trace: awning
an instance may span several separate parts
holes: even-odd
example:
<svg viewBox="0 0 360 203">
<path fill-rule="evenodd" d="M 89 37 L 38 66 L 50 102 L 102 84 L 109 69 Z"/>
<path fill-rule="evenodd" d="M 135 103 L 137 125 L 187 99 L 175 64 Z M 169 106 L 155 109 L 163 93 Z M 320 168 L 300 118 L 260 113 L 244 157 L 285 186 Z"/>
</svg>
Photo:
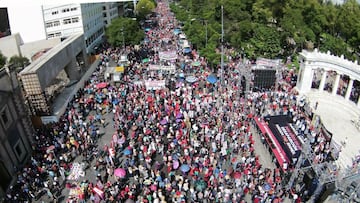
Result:
<svg viewBox="0 0 360 203">
<path fill-rule="evenodd" d="M 191 49 L 188 47 L 186 48 L 184 48 L 183 53 L 187 54 L 190 53 L 191 53 Z"/>
<path fill-rule="evenodd" d="M 123 73 L 124 71 L 124 66 L 118 66 L 115 68 L 115 72 L 118 72 Z"/>
</svg>

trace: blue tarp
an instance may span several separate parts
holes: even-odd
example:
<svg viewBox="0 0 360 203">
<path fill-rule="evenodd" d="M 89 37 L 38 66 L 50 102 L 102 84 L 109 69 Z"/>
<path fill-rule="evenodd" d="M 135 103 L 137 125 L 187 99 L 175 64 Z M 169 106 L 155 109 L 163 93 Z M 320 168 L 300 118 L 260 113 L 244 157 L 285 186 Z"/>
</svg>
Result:
<svg viewBox="0 0 360 203">
<path fill-rule="evenodd" d="M 185 53 L 186 54 L 191 52 L 191 49 L 189 48 L 184 48 L 183 53 Z"/>
</svg>

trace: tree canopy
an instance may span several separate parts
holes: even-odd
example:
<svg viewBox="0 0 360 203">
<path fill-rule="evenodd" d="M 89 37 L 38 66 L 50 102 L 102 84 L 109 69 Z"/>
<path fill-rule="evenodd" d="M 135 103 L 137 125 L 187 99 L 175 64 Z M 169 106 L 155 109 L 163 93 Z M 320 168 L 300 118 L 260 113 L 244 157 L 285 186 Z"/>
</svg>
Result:
<svg viewBox="0 0 360 203">
<path fill-rule="evenodd" d="M 156 6 L 155 2 L 152 0 L 141 0 L 137 3 L 136 8 L 136 10 L 138 14 L 139 19 L 145 19 L 146 16 L 151 13 Z"/>
<path fill-rule="evenodd" d="M 0 52 L 0 68 L 1 68 L 6 64 L 6 60 L 7 60 L 5 56 Z"/>
<path fill-rule="evenodd" d="M 111 45 L 115 46 L 132 45 L 140 44 L 140 43 L 144 38 L 145 35 L 138 22 L 132 18 L 118 18 L 114 20 L 113 20 L 109 27 L 106 30 L 106 36 L 108 40 L 108 41 Z"/>
<path fill-rule="evenodd" d="M 17 69 L 18 68 L 23 68 L 29 64 L 30 63 L 28 58 L 20 56 L 12 56 L 9 61 L 9 64 L 12 64 L 12 67 Z"/>
<path fill-rule="evenodd" d="M 265 57 L 272 58 L 279 57 L 286 58 L 289 56 L 293 56 L 303 49 L 312 49 L 316 47 L 323 51 L 327 51 L 339 55 L 343 54 L 346 58 L 353 59 L 358 59 L 360 52 L 360 5 L 354 0 L 349 0 L 341 5 L 334 5 L 329 1 L 311 0 L 222 0 L 179 0 L 170 5 L 178 20 L 182 21 L 186 25 L 182 28 L 194 45 L 207 56 L 212 56 L 211 51 L 205 48 L 205 34 L 206 30 L 205 26 L 202 22 L 206 21 L 208 42 L 206 46 L 218 48 L 220 44 L 221 28 L 221 11 L 220 6 L 224 5 L 224 37 L 225 43 L 237 49 L 238 52 L 245 54 L 249 57 Z M 214 48 L 213 53 L 217 52 Z"/>
</svg>

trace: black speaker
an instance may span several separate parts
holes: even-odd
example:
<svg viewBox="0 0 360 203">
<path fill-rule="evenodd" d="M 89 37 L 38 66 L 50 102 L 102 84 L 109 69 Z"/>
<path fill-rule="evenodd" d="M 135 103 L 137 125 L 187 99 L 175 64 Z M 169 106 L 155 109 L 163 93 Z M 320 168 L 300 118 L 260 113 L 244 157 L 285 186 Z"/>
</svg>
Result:
<svg viewBox="0 0 360 203">
<path fill-rule="evenodd" d="M 254 88 L 258 90 L 267 89 L 271 89 L 274 85 L 275 87 L 276 77 L 276 70 L 264 69 L 257 69 L 255 70 L 254 71 Z"/>
</svg>

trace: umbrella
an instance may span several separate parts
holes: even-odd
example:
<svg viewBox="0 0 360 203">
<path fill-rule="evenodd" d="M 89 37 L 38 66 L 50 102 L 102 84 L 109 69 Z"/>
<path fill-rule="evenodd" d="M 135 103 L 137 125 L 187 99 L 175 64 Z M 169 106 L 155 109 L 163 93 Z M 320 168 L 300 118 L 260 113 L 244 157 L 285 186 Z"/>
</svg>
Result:
<svg viewBox="0 0 360 203">
<path fill-rule="evenodd" d="M 126 173 L 125 169 L 121 168 L 118 168 L 114 170 L 114 175 L 121 178 L 125 177 Z"/>
<path fill-rule="evenodd" d="M 179 161 L 177 160 L 173 160 L 173 169 L 177 169 L 179 166 Z"/>
<path fill-rule="evenodd" d="M 117 99 L 115 99 L 111 102 L 115 105 L 117 105 L 119 102 L 119 100 Z"/>
<path fill-rule="evenodd" d="M 153 182 L 152 181 L 151 179 L 147 179 L 142 183 L 145 185 L 149 185 Z"/>
<path fill-rule="evenodd" d="M 198 191 L 203 191 L 207 186 L 205 182 L 206 181 L 200 180 L 199 180 L 195 182 L 195 189 Z"/>
<path fill-rule="evenodd" d="M 239 172 L 234 172 L 233 174 L 233 178 L 236 179 L 240 179 L 241 177 L 241 173 Z"/>
<path fill-rule="evenodd" d="M 193 83 L 197 81 L 197 78 L 194 76 L 188 76 L 188 78 L 187 76 L 185 80 L 190 83 Z"/>
<path fill-rule="evenodd" d="M 175 153 L 173 154 L 172 155 L 172 159 L 174 160 L 178 160 L 180 155 L 179 153 Z M 175 138 L 175 140 L 176 140 L 176 139 Z"/>
<path fill-rule="evenodd" d="M 99 89 L 101 89 L 106 87 L 107 85 L 107 83 L 106 82 L 102 82 L 100 83 L 99 83 L 95 86 Z"/>
<path fill-rule="evenodd" d="M 104 191 L 99 188 L 96 186 L 93 188 L 93 192 L 94 192 L 103 199 L 104 197 Z"/>
<path fill-rule="evenodd" d="M 152 29 L 150 28 L 145 28 L 145 31 L 148 32 Z"/>
<path fill-rule="evenodd" d="M 176 118 L 178 119 L 183 118 L 183 114 L 179 112 L 178 114 L 177 112 Z"/>
<path fill-rule="evenodd" d="M 157 190 L 157 186 L 154 184 L 153 183 L 150 187 L 151 192 L 152 191 L 156 191 Z"/>
<path fill-rule="evenodd" d="M 124 202 L 127 203 L 134 203 L 134 200 L 130 199 L 128 199 Z"/>
<path fill-rule="evenodd" d="M 46 150 L 47 154 L 48 153 L 54 150 L 56 148 L 54 147 L 56 146 L 53 145 L 49 146 Z"/>
<path fill-rule="evenodd" d="M 207 81 L 212 84 L 216 83 L 218 79 L 217 78 L 215 75 L 212 74 L 207 77 Z"/>
<path fill-rule="evenodd" d="M 125 138 L 124 137 L 120 137 L 122 138 L 118 139 L 118 144 L 122 144 L 125 143 Z"/>
<path fill-rule="evenodd" d="M 179 76 L 180 78 L 184 78 L 184 73 L 180 73 Z"/>
<path fill-rule="evenodd" d="M 173 31 L 175 35 L 177 35 L 181 33 L 181 30 L 177 28 L 175 29 L 173 30 L 175 31 Z"/>
<path fill-rule="evenodd" d="M 132 150 L 128 148 L 126 148 L 123 153 L 125 154 L 123 155 L 127 155 L 125 156 L 132 154 Z"/>
<path fill-rule="evenodd" d="M 268 184 L 264 184 L 263 187 L 263 188 L 265 191 L 269 191 L 271 188 L 272 187 Z"/>
<path fill-rule="evenodd" d="M 146 63 L 150 61 L 150 59 L 148 58 L 146 58 L 141 61 L 144 63 Z"/>
<path fill-rule="evenodd" d="M 176 84 L 176 88 L 182 87 L 182 82 L 177 82 Z"/>
<path fill-rule="evenodd" d="M 201 63 L 197 61 L 195 62 L 194 62 L 190 65 L 195 66 L 200 66 L 201 64 Z"/>
<path fill-rule="evenodd" d="M 147 102 L 152 103 L 154 100 L 154 98 L 150 96 L 148 97 L 147 98 Z"/>
<path fill-rule="evenodd" d="M 181 164 L 180 170 L 183 172 L 188 172 L 190 169 L 189 165 L 185 164 L 183 164 L 182 166 Z"/>
<path fill-rule="evenodd" d="M 167 120 L 166 119 L 162 119 L 160 122 L 161 125 L 166 125 L 167 124 Z"/>
<path fill-rule="evenodd" d="M 182 120 L 183 119 L 176 119 L 176 123 L 180 123 Z"/>
</svg>

